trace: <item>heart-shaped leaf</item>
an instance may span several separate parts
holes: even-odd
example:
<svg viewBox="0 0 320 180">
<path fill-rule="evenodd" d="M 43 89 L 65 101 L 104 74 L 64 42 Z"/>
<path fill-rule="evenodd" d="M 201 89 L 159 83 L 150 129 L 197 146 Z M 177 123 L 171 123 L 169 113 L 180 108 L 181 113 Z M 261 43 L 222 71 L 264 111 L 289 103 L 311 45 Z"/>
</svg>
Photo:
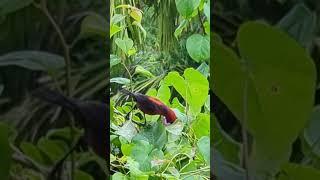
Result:
<svg viewBox="0 0 320 180">
<path fill-rule="evenodd" d="M 180 15 L 186 18 L 188 18 L 192 17 L 193 12 L 198 8 L 200 4 L 200 0 L 175 0 L 176 6 L 178 11 Z"/>
<path fill-rule="evenodd" d="M 115 41 L 115 42 L 120 49 L 126 54 L 128 54 L 129 50 L 133 48 L 133 40 L 129 38 L 122 39 L 118 38 Z"/>
<path fill-rule="evenodd" d="M 210 41 L 208 36 L 203 36 L 199 34 L 193 34 L 187 39 L 186 46 L 188 52 L 191 58 L 197 62 L 200 62 L 208 60 L 210 57 Z"/>
</svg>

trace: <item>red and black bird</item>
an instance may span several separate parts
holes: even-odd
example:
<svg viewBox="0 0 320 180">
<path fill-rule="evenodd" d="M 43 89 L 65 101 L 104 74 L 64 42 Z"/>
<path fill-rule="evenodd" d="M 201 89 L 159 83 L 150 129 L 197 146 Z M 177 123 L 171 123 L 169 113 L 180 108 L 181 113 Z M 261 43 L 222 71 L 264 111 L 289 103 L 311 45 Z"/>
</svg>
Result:
<svg viewBox="0 0 320 180">
<path fill-rule="evenodd" d="M 32 95 L 43 100 L 56 105 L 60 106 L 65 109 L 70 111 L 73 115 L 76 121 L 80 123 L 84 129 L 84 139 L 91 149 L 99 156 L 104 159 L 106 159 L 109 151 L 107 144 L 109 144 L 109 137 L 107 137 L 107 133 L 106 128 L 108 127 L 109 107 L 106 103 L 91 101 L 84 101 L 65 96 L 58 92 L 51 90 L 48 88 L 41 88 L 33 91 Z M 59 175 L 57 173 L 62 167 L 63 163 L 66 159 L 75 149 L 79 145 L 81 141 L 80 141 L 75 145 L 65 154 L 63 158 L 56 163 L 52 168 L 47 178 L 51 180 L 60 179 Z"/>
<path fill-rule="evenodd" d="M 69 97 L 67 97 L 56 91 L 51 90 L 48 88 L 41 88 L 34 91 L 32 95 L 35 97 L 39 98 L 50 103 L 55 104 L 71 112 L 75 118 L 76 121 L 80 122 L 85 131 L 84 132 L 84 138 L 87 143 L 93 150 L 96 154 L 105 159 L 107 156 L 107 142 L 106 131 L 108 112 L 108 108 L 107 104 L 101 102 L 91 101 L 85 101 L 79 100 Z"/>
<path fill-rule="evenodd" d="M 163 122 L 166 126 L 175 122 L 177 118 L 175 112 L 172 110 L 162 102 L 159 99 L 138 93 L 134 93 L 129 91 L 125 89 L 122 89 L 121 92 L 127 95 L 131 96 L 136 103 L 137 108 L 141 110 L 144 113 L 150 115 L 161 115 L 165 118 L 163 118 Z"/>
</svg>

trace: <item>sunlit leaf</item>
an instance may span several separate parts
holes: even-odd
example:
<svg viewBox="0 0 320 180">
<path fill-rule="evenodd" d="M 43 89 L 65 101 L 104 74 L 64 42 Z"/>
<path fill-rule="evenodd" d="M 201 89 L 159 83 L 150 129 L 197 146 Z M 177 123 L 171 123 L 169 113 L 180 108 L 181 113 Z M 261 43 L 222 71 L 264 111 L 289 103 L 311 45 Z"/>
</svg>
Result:
<svg viewBox="0 0 320 180">
<path fill-rule="evenodd" d="M 142 12 L 139 10 L 134 9 L 130 12 L 130 16 L 134 19 L 136 20 L 134 21 L 138 21 L 136 22 L 141 23 L 142 17 Z"/>
<path fill-rule="evenodd" d="M 110 81 L 112 83 L 125 84 L 123 85 L 128 84 L 130 83 L 130 79 L 119 77 L 115 77 L 117 78 L 111 78 Z"/>
<path fill-rule="evenodd" d="M 137 131 L 134 124 L 130 121 L 126 121 L 122 127 L 120 127 L 120 129 L 115 132 L 117 134 L 123 137 L 129 142 L 131 142 L 132 138 L 137 134 Z"/>
<path fill-rule="evenodd" d="M 201 113 L 199 114 L 198 114 L 197 118 L 192 122 L 191 127 L 193 130 L 197 138 L 199 139 L 204 136 L 210 136 L 210 116 L 209 114 L 205 114 Z"/>
<path fill-rule="evenodd" d="M 147 77 L 154 77 L 154 75 L 152 73 L 141 66 L 139 65 L 137 65 L 135 69 L 135 74 L 139 74 L 143 75 Z"/>
<path fill-rule="evenodd" d="M 200 4 L 200 0 L 175 0 L 176 6 L 178 11 L 180 15 L 186 18 L 188 18 L 192 17 L 193 12 L 197 9 Z"/>
<path fill-rule="evenodd" d="M 110 38 L 114 35 L 122 30 L 122 28 L 116 25 L 111 25 L 110 30 Z"/>
<path fill-rule="evenodd" d="M 122 39 L 118 38 L 114 40 L 116 41 L 115 42 L 120 49 L 126 54 L 128 54 L 128 52 L 132 47 L 133 49 L 133 40 L 129 38 Z"/>
</svg>

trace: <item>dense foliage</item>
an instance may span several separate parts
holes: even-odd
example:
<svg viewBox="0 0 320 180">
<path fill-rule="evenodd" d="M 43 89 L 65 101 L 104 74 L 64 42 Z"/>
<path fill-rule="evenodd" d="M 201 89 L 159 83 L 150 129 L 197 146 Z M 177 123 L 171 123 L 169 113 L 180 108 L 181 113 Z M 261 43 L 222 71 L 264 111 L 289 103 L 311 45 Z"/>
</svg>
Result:
<svg viewBox="0 0 320 180">
<path fill-rule="evenodd" d="M 112 39 L 111 66 L 111 113 L 110 138 L 111 144 L 110 165 L 113 179 L 210 179 L 210 108 L 209 83 L 207 79 L 210 75 L 208 64 L 210 56 L 210 44 L 209 40 L 210 28 L 210 1 L 188 0 L 179 1 L 165 0 L 160 2 L 140 1 L 112 1 L 111 12 L 110 38 Z M 174 110 L 178 120 L 171 125 L 165 126 L 158 115 L 145 115 L 138 109 L 133 109 L 134 102 L 119 92 L 122 87 L 133 92 L 139 92 L 157 98 Z M 146 119 L 146 125 L 142 124 Z"/>
<path fill-rule="evenodd" d="M 78 121 L 73 122 L 68 113 L 59 107 L 38 100 L 29 95 L 35 88 L 45 86 L 78 99 L 95 99 L 99 101 L 106 98 L 105 90 L 108 83 L 105 77 L 108 60 L 105 54 L 105 41 L 108 31 L 108 25 L 105 13 L 107 5 L 105 1 L 77 0 L 66 1 L 26 0 L 1 1 L 0 6 L 0 111 L 0 157 L 1 161 L 0 170 L 0 179 L 43 179 L 54 178 L 48 176 L 58 162 L 80 138 L 83 134 L 83 128 Z M 57 179 L 75 179 L 82 180 L 105 179 L 107 172 L 105 166 L 105 160 L 95 155 L 84 143 L 80 143 L 80 147 L 58 168 Z"/>
<path fill-rule="evenodd" d="M 264 180 L 275 179 L 279 180 L 290 179 L 320 179 L 318 144 L 319 137 L 318 85 L 319 79 L 317 75 L 319 71 L 319 46 L 318 42 L 319 30 L 319 1 L 297 1 L 293 0 L 275 1 L 249 1 L 216 1 L 213 15 L 214 22 L 213 44 L 214 60 L 210 65 L 213 75 L 210 84 L 214 94 L 213 108 L 215 117 L 214 142 L 214 162 L 213 166 L 218 179 L 228 179 L 232 180 L 251 179 Z"/>
</svg>

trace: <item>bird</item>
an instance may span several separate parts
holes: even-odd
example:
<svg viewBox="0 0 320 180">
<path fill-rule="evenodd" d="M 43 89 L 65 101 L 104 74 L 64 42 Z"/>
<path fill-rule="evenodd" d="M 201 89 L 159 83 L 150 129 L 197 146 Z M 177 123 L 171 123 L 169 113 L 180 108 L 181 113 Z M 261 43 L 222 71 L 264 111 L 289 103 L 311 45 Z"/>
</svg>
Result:
<svg viewBox="0 0 320 180">
<path fill-rule="evenodd" d="M 131 96 L 136 103 L 137 108 L 141 110 L 144 114 L 153 115 L 162 115 L 163 117 L 163 124 L 165 125 L 169 125 L 175 122 L 177 118 L 177 117 L 174 111 L 163 103 L 159 99 L 152 97 L 139 93 L 134 93 L 129 91 L 125 89 L 121 89 L 120 92 L 122 92 L 124 94 Z"/>
<path fill-rule="evenodd" d="M 69 97 L 68 97 L 57 91 L 52 90 L 46 87 L 42 87 L 35 90 L 31 93 L 32 96 L 40 99 L 47 102 L 60 106 L 65 109 L 69 111 L 73 114 L 75 120 L 80 122 L 84 129 L 84 134 L 83 138 L 96 155 L 104 159 L 108 159 L 109 146 L 106 145 L 109 144 L 109 139 L 107 136 L 107 132 L 109 112 L 109 106 L 105 103 L 93 101 L 84 101 Z M 65 154 L 63 158 L 58 161 L 52 169 L 48 176 L 50 179 L 54 179 L 55 175 L 59 168 L 61 168 L 63 163 L 66 159 L 75 149 L 79 145 L 81 141 L 80 141 L 75 145 Z"/>
</svg>

